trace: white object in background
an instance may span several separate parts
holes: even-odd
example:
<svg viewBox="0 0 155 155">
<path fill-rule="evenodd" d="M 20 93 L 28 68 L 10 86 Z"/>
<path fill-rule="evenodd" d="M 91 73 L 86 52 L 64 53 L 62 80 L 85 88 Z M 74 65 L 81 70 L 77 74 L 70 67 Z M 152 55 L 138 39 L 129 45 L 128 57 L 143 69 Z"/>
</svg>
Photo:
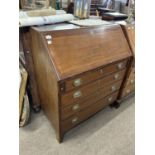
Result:
<svg viewBox="0 0 155 155">
<path fill-rule="evenodd" d="M 25 11 L 19 11 L 19 18 L 28 18 L 27 12 Z"/>
<path fill-rule="evenodd" d="M 69 21 L 70 23 L 82 26 L 92 26 L 105 25 L 112 24 L 110 22 L 104 21 L 100 19 L 85 19 L 83 20 L 75 20 Z"/>
<path fill-rule="evenodd" d="M 48 9 L 40 10 L 40 12 L 42 11 L 42 15 L 38 15 L 41 14 L 41 13 L 39 13 L 39 10 L 34 11 L 34 12 L 33 14 L 33 10 L 27 11 L 19 11 L 19 16 L 20 20 L 22 18 L 34 17 L 49 16 L 54 15 L 58 15 L 66 14 L 66 11 L 62 10 L 56 10 L 53 9 L 52 8 Z M 55 14 L 54 14 L 54 10 L 55 12 Z M 49 15 L 44 15 L 47 14 Z M 37 12 L 37 16 L 36 14 Z"/>
<path fill-rule="evenodd" d="M 74 16 L 71 14 L 63 14 L 61 15 L 54 15 L 50 16 L 38 17 L 34 17 L 20 18 L 19 21 L 20 27 L 29 26 L 38 25 L 51 24 L 58 23 L 66 21 L 70 21 L 74 19 Z"/>
<path fill-rule="evenodd" d="M 113 23 L 119 24 L 122 25 L 127 25 L 127 22 L 123 20 L 121 21 L 114 21 Z"/>
<path fill-rule="evenodd" d="M 100 16 L 91 15 L 90 14 L 89 19 L 102 19 L 102 17 Z"/>
<path fill-rule="evenodd" d="M 56 15 L 59 15 L 66 14 L 66 11 L 62 10 L 56 10 Z"/>
<path fill-rule="evenodd" d="M 119 12 L 109 12 L 108 15 L 111 15 L 118 16 L 125 15 Z"/>
<path fill-rule="evenodd" d="M 65 23 L 56 23 L 58 24 L 47 25 L 41 26 L 37 26 L 37 29 L 40 31 L 44 31 L 42 32 L 47 31 L 53 31 L 64 30 L 73 29 L 77 29 L 81 27 L 78 26 L 73 24 Z"/>
</svg>

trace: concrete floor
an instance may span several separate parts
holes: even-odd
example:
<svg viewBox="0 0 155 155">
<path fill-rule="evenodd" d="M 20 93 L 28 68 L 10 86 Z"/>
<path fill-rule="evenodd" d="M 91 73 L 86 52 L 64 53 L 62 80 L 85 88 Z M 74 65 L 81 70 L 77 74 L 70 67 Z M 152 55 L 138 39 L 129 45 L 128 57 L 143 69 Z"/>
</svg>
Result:
<svg viewBox="0 0 155 155">
<path fill-rule="evenodd" d="M 112 109 L 108 107 L 103 110 L 94 116 L 77 127 L 73 129 L 65 135 L 63 143 L 59 144 L 55 137 L 54 131 L 52 127 L 42 111 L 37 114 L 32 113 L 31 120 L 29 124 L 23 128 L 20 128 L 20 140 L 19 138 L 20 144 L 20 155 L 134 155 L 135 149 L 135 140 L 134 136 L 135 136 L 134 128 L 135 128 L 134 124 L 135 120 L 134 118 L 135 114 L 134 97 L 132 97 L 121 104 L 120 108 L 116 109 Z"/>
</svg>

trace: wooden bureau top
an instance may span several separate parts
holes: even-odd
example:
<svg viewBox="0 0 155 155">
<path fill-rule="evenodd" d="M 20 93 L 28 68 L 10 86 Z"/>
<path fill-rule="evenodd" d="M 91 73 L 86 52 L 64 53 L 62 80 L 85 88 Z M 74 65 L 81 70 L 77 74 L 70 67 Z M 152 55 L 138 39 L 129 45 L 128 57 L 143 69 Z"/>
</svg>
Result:
<svg viewBox="0 0 155 155">
<path fill-rule="evenodd" d="M 65 79 L 87 71 L 119 60 L 124 59 L 132 55 L 129 47 L 121 28 L 119 25 L 106 25 L 108 26 L 88 27 L 82 28 L 78 28 L 63 30 L 43 31 L 43 29 L 40 30 L 36 28 L 31 28 L 38 32 L 41 36 L 45 45 L 54 67 L 59 80 L 63 80 Z M 51 42 L 49 45 L 46 36 L 51 36 Z"/>
</svg>

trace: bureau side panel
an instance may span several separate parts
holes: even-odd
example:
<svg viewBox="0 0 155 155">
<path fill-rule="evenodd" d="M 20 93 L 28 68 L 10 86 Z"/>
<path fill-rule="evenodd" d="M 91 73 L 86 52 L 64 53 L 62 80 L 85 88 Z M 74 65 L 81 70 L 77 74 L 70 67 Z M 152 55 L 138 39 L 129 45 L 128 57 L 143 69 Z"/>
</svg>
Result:
<svg viewBox="0 0 155 155">
<path fill-rule="evenodd" d="M 32 40 L 32 49 L 33 53 L 34 65 L 37 83 L 38 86 L 41 103 L 41 105 L 47 116 L 52 123 L 55 129 L 58 141 L 60 139 L 60 135 L 59 116 L 59 109 L 58 90 L 58 82 L 53 65 L 48 54 L 48 51 L 45 44 L 43 39 L 40 33 L 32 29 L 31 28 Z"/>
</svg>

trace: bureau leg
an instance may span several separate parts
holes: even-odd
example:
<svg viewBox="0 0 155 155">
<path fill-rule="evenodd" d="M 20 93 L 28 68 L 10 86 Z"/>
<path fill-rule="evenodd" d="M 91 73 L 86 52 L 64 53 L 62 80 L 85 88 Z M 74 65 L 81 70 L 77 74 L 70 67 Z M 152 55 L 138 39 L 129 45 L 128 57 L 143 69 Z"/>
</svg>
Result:
<svg viewBox="0 0 155 155">
<path fill-rule="evenodd" d="M 62 134 L 57 134 L 56 137 L 59 143 L 62 143 L 63 141 L 63 139 L 64 135 Z"/>
<path fill-rule="evenodd" d="M 120 102 L 116 101 L 109 106 L 112 108 L 116 108 L 116 109 L 120 107 Z"/>
</svg>

